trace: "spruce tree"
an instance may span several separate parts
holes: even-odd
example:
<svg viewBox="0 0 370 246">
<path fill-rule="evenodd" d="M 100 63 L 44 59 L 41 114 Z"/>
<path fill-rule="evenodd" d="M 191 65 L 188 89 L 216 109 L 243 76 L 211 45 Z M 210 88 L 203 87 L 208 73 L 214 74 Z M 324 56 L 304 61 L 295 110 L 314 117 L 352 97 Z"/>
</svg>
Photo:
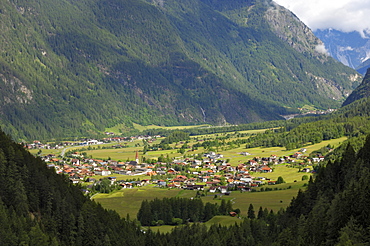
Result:
<svg viewBox="0 0 370 246">
<path fill-rule="evenodd" d="M 247 217 L 251 219 L 255 219 L 256 215 L 255 217 L 255 213 L 254 208 L 252 204 L 251 203 L 248 209 L 248 213 Z"/>
</svg>

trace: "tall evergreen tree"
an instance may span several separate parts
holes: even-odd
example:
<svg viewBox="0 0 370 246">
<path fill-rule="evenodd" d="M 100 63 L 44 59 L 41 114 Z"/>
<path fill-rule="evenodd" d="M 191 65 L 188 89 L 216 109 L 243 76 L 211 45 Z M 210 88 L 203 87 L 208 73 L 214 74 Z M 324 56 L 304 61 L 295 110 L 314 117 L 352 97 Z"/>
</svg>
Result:
<svg viewBox="0 0 370 246">
<path fill-rule="evenodd" d="M 254 208 L 252 204 L 251 203 L 248 209 L 247 217 L 250 219 L 254 219 L 256 218 Z"/>
</svg>

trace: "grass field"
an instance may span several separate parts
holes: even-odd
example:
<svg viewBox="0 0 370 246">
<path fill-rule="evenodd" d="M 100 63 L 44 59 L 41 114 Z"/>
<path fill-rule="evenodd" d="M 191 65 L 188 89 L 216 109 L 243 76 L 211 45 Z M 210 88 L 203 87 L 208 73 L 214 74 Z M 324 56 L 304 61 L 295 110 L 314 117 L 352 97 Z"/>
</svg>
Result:
<svg viewBox="0 0 370 246">
<path fill-rule="evenodd" d="M 204 223 L 204 225 L 205 225 L 209 228 L 214 224 L 220 224 L 224 226 L 229 226 L 241 223 L 242 221 L 240 218 L 228 216 L 214 216 L 212 219 Z M 165 225 L 161 226 L 158 226 L 150 227 L 151 230 L 155 232 L 165 233 L 169 233 L 175 226 Z"/>
<path fill-rule="evenodd" d="M 182 154 L 178 153 L 176 149 L 155 151 L 148 151 L 144 156 L 141 151 L 142 151 L 143 147 L 135 147 L 135 144 L 141 144 L 143 141 L 135 141 L 133 142 L 127 143 L 128 148 L 112 149 L 106 149 L 84 150 L 87 154 L 87 155 L 97 159 L 108 159 L 124 161 L 129 160 L 134 160 L 137 151 L 139 151 L 139 156 L 151 159 L 156 159 L 161 155 L 168 156 L 172 158 L 178 157 L 182 157 Z M 267 157 L 272 155 L 283 156 L 290 155 L 300 150 L 301 149 L 296 149 L 287 151 L 284 147 L 276 147 L 264 148 L 260 147 L 256 148 L 245 148 L 245 145 L 231 149 L 225 150 L 219 149 L 219 153 L 223 154 L 225 159 L 229 159 L 231 164 L 235 165 L 240 162 L 244 162 L 255 157 Z M 329 144 L 335 147 L 346 140 L 346 136 L 341 138 L 324 141 L 317 144 L 306 146 L 307 151 L 304 155 L 309 155 L 312 151 L 317 150 Z M 200 150 L 184 153 L 188 156 L 199 154 L 205 151 L 202 147 L 198 149 Z M 52 153 L 57 155 L 60 154 L 61 150 L 43 150 L 42 154 Z M 241 155 L 240 152 L 244 152 L 247 151 L 252 155 L 246 156 Z M 78 151 L 83 147 L 74 147 L 73 149 Z M 31 153 L 37 153 L 38 150 L 32 150 Z M 101 145 L 105 147 L 110 145 Z M 193 143 L 189 143 L 190 146 Z M 98 146 L 92 146 L 96 148 Z"/>
<path fill-rule="evenodd" d="M 110 194 L 99 194 L 94 196 L 94 200 L 101 203 L 104 208 L 115 210 L 122 216 L 126 217 L 127 214 L 129 214 L 131 218 L 135 218 L 143 200 L 151 200 L 155 198 L 173 197 L 178 195 L 181 190 L 177 189 L 164 189 L 156 188 L 152 186 L 147 186 L 140 188 L 126 189 L 114 192 Z M 195 195 L 195 192 L 192 192 L 193 196 Z"/>
<path fill-rule="evenodd" d="M 206 127 L 211 126 L 207 124 L 199 125 L 180 126 L 174 126 L 168 127 L 164 126 L 152 125 L 143 126 L 135 123 L 133 123 L 134 128 L 140 131 L 142 131 L 150 129 L 163 129 L 170 130 L 194 128 L 202 127 Z M 105 131 L 108 132 L 112 132 L 116 134 L 120 134 L 121 133 L 121 129 L 125 129 L 128 128 L 124 125 L 126 124 L 119 124 L 110 128 L 106 128 Z"/>
<path fill-rule="evenodd" d="M 221 203 L 221 199 L 231 200 L 233 204 L 233 208 L 240 208 L 242 216 L 246 216 L 247 211 L 250 204 L 253 204 L 256 212 L 260 206 L 276 212 L 282 208 L 286 208 L 289 204 L 291 200 L 297 193 L 299 189 L 304 189 L 304 183 L 308 183 L 305 181 L 300 181 L 298 182 L 288 183 L 271 186 L 264 186 L 267 187 L 281 189 L 283 190 L 259 192 L 247 192 L 233 191 L 229 196 L 217 194 L 217 198 L 215 200 L 214 194 L 209 192 L 207 196 L 201 197 L 204 203 L 208 202 L 215 203 Z M 150 186 L 145 186 L 143 187 L 130 189 L 126 189 L 114 192 L 110 194 L 98 194 L 94 196 L 94 200 L 102 204 L 103 208 L 115 210 L 122 216 L 125 217 L 128 213 L 131 218 L 135 218 L 143 200 L 151 200 L 155 198 L 174 197 L 190 198 L 196 196 L 196 191 L 176 189 L 163 189 Z M 290 185 L 291 189 L 285 189 Z"/>
<path fill-rule="evenodd" d="M 179 126 L 171 126 L 165 127 L 167 126 L 162 126 L 152 125 L 144 126 L 137 124 L 133 124 L 135 128 L 136 129 L 140 131 L 151 129 L 157 129 L 174 130 L 179 129 L 179 130 L 183 129 L 196 128 L 202 127 L 206 127 L 211 126 L 207 124 L 197 125 Z"/>
<path fill-rule="evenodd" d="M 246 161 L 254 157 L 267 157 L 273 155 L 284 156 L 293 154 L 301 149 L 296 149 L 287 151 L 284 147 L 256 148 L 251 148 L 247 149 L 244 145 L 236 148 L 222 151 L 220 147 L 219 152 L 223 154 L 225 159 L 230 159 L 231 164 L 236 164 L 239 162 Z M 135 142 L 128 145 L 131 147 L 119 149 L 104 149 L 85 151 L 89 155 L 93 156 L 93 158 L 107 159 L 109 157 L 115 160 L 119 160 L 134 159 L 136 151 L 142 151 L 143 147 L 134 147 Z M 342 136 L 342 138 L 325 141 L 317 144 L 311 145 L 305 147 L 307 150 L 306 155 L 310 154 L 312 151 L 317 150 L 329 144 L 336 147 L 348 138 Z M 171 157 L 180 157 L 183 155 L 179 153 L 178 154 L 176 149 L 169 150 L 153 151 L 149 151 L 143 156 L 146 158 L 155 159 L 163 154 L 164 156 L 168 155 Z M 204 150 L 200 147 L 198 151 L 190 152 L 185 153 L 187 156 L 202 153 Z M 244 156 L 239 153 L 246 151 L 252 155 L 248 156 Z M 191 141 L 188 145 L 192 145 Z M 139 153 L 141 157 L 143 153 Z"/>
<path fill-rule="evenodd" d="M 113 149 L 98 149 L 98 146 L 91 146 L 92 150 L 84 150 L 90 157 L 100 159 L 106 159 L 110 158 L 114 160 L 126 161 L 127 160 L 134 160 L 136 151 L 139 151 L 139 154 L 147 159 L 156 159 L 161 155 L 168 156 L 172 158 L 178 157 L 182 157 L 182 154 L 178 153 L 176 149 L 156 151 L 149 151 L 144 155 L 140 153 L 143 149 L 143 144 L 142 140 L 137 140 L 132 142 L 124 142 L 127 148 Z M 273 154 L 279 156 L 290 155 L 300 150 L 301 149 L 296 149 L 288 151 L 283 147 L 278 147 L 264 148 L 260 147 L 256 148 L 245 148 L 245 144 L 239 147 L 234 145 L 234 148 L 218 148 L 217 152 L 223 154 L 225 158 L 230 160 L 230 163 L 234 165 L 240 162 L 246 161 L 254 157 L 267 157 Z M 306 146 L 307 151 L 305 154 L 307 155 L 313 151 L 321 148 L 329 144 L 335 147 L 347 139 L 346 137 L 341 137 L 343 138 L 329 140 L 316 144 Z M 193 138 L 202 139 L 213 139 L 217 136 L 222 136 L 230 133 L 223 133 L 221 134 L 207 134 L 209 135 L 190 137 L 192 139 L 188 145 L 191 146 L 197 142 Z M 61 149 L 57 150 L 53 149 L 42 149 L 42 155 L 52 154 L 59 155 L 62 151 Z M 188 157 L 194 155 L 199 154 L 205 151 L 203 148 L 199 148 L 199 150 L 191 152 L 184 152 Z M 247 133 L 252 134 L 265 131 L 267 129 L 263 129 L 259 130 L 251 130 L 239 132 L 240 133 Z M 200 127 L 199 125 L 197 126 L 186 126 L 166 127 L 169 129 L 181 129 L 193 127 Z M 70 149 L 70 150 L 80 151 L 84 146 L 79 147 L 77 146 Z M 248 152 L 252 155 L 246 156 L 240 155 L 240 152 Z M 115 145 L 116 143 L 100 145 L 100 147 L 107 147 L 110 145 Z M 227 141 L 232 141 L 238 139 L 236 136 L 226 140 Z M 35 154 L 40 150 L 31 150 L 31 154 Z M 155 144 L 160 142 L 160 138 L 153 143 Z M 134 125 L 137 127 L 142 127 L 139 125 Z M 204 127 L 208 125 L 200 125 Z M 161 126 L 153 126 L 158 128 Z M 149 128 L 150 126 L 144 126 Z M 247 136 L 242 138 L 248 138 Z"/>
</svg>

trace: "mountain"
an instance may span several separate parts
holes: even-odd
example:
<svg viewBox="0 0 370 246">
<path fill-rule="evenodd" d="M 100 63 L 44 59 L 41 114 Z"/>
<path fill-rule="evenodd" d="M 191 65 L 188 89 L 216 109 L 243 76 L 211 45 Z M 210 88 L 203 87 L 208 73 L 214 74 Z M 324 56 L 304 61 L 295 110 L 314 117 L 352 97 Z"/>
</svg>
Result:
<svg viewBox="0 0 370 246">
<path fill-rule="evenodd" d="M 346 65 L 355 69 L 360 73 L 364 75 L 368 67 L 370 67 L 370 40 L 366 37 L 364 37 L 359 33 L 355 31 L 347 33 L 333 29 L 329 29 L 321 30 L 319 29 L 314 32 L 315 35 L 323 41 L 331 56 Z M 368 35 L 365 32 L 364 35 Z"/>
<path fill-rule="evenodd" d="M 360 75 L 324 54 L 320 41 L 292 13 L 270 1 L 238 0 L 186 0 L 182 1 L 138 0 L 38 0 L 0 0 L 0 21 L 2 31 L 0 35 L 0 108 L 2 128 L 16 139 L 37 139 L 84 136 L 102 133 L 108 127 L 123 125 L 122 131 L 132 128 L 132 123 L 165 125 L 190 124 L 205 122 L 216 124 L 235 124 L 280 119 L 282 114 L 286 114 L 306 104 L 321 108 L 338 107 L 346 97 L 360 83 Z"/>
<path fill-rule="evenodd" d="M 347 105 L 355 101 L 359 100 L 363 98 L 366 98 L 370 96 L 370 68 L 369 68 L 362 82 L 349 96 L 345 101 L 343 104 L 343 106 Z"/>
<path fill-rule="evenodd" d="M 359 73 L 365 75 L 367 71 L 370 67 L 370 59 L 367 59 L 367 60 L 360 64 L 356 69 Z"/>
</svg>

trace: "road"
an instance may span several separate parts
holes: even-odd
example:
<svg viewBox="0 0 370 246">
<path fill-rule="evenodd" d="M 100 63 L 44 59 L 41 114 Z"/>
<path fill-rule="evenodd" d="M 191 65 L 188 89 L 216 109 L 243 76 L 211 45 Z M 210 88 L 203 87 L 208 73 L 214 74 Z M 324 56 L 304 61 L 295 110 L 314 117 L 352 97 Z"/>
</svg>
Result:
<svg viewBox="0 0 370 246">
<path fill-rule="evenodd" d="M 78 146 L 71 146 L 73 147 L 68 147 L 63 149 L 60 155 L 63 157 L 64 157 L 66 150 L 73 148 L 76 148 Z"/>
</svg>

